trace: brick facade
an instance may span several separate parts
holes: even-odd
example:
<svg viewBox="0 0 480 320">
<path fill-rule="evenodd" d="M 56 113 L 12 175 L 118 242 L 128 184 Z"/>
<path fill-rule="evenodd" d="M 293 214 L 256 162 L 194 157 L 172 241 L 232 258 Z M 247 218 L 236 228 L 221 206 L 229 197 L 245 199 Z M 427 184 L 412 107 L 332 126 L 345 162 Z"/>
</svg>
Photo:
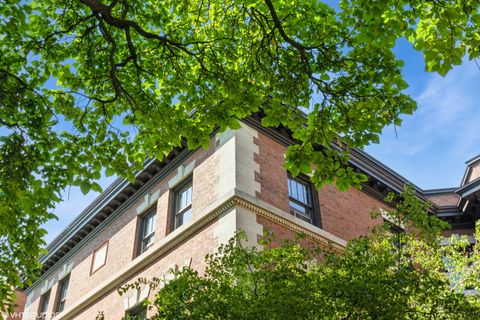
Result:
<svg viewBox="0 0 480 320">
<path fill-rule="evenodd" d="M 257 125 L 249 123 L 235 131 L 229 130 L 212 138 L 209 150 L 199 149 L 180 161 L 173 167 L 161 170 L 151 178 L 156 184 L 147 184 L 134 193 L 108 218 L 97 226 L 47 271 L 43 274 L 41 279 L 27 290 L 27 299 L 24 319 L 34 319 L 39 307 L 41 295 L 50 292 L 49 314 L 53 313 L 59 290 L 59 283 L 66 275 L 70 276 L 65 308 L 55 319 L 94 319 L 99 311 L 103 312 L 105 319 L 121 319 L 125 314 L 125 310 L 135 305 L 150 293 L 144 288 L 137 292 L 130 292 L 120 298 L 117 290 L 121 285 L 131 282 L 140 277 L 164 277 L 173 266 L 190 265 L 201 272 L 204 267 L 204 257 L 230 238 L 237 230 L 244 230 L 248 237 L 248 244 L 254 246 L 267 228 L 281 238 L 292 238 L 299 232 L 305 233 L 309 241 L 339 250 L 352 238 L 368 234 L 371 227 L 382 222 L 381 218 L 371 219 L 370 212 L 381 208 L 388 209 L 381 199 L 369 193 L 354 189 L 340 193 L 335 186 L 328 185 L 313 193 L 319 204 L 316 213 L 320 219 L 316 226 L 290 214 L 289 206 L 288 175 L 283 167 L 284 157 L 287 143 Z M 192 178 L 192 220 L 177 229 L 171 230 L 173 192 L 178 185 Z M 155 244 L 145 252 L 138 256 L 139 237 L 142 215 L 156 206 Z M 90 275 L 93 252 L 108 240 L 106 264 Z"/>
<path fill-rule="evenodd" d="M 5 316 L 5 320 L 17 320 L 22 319 L 27 297 L 23 290 L 17 289 L 16 292 L 16 297 L 15 306 L 13 314 L 7 315 Z M 3 314 L 0 314 L 0 318 L 2 318 Z"/>
</svg>

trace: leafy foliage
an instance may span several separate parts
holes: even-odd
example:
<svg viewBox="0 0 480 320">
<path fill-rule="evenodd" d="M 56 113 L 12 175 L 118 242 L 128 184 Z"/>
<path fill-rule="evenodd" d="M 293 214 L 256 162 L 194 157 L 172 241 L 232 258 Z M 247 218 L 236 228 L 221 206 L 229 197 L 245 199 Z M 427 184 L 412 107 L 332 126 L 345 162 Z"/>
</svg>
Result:
<svg viewBox="0 0 480 320">
<path fill-rule="evenodd" d="M 212 129 L 239 128 L 238 120 L 262 109 L 264 126 L 286 126 L 299 143 L 289 148 L 285 165 L 292 173 L 307 172 L 315 165 L 313 180 L 317 186 L 334 181 L 342 189 L 358 185 L 366 178 L 345 167 L 349 149 L 377 141 L 383 127 L 389 123 L 401 124 L 400 114 L 411 114 L 415 109 L 415 102 L 403 92 L 407 85 L 401 75 L 401 63 L 392 52 L 396 40 L 404 36 L 419 50 L 423 51 L 428 70 L 445 74 L 467 54 L 473 59 L 479 56 L 479 2 L 471 0 L 418 1 L 414 0 L 392 1 L 342 0 L 338 11 L 321 1 L 306 0 L 290 2 L 282 0 L 210 1 L 54 0 L 8 0 L 0 2 L 0 150 L 0 249 L 0 301 L 4 300 L 23 276 L 29 283 L 38 269 L 37 258 L 43 245 L 41 224 L 54 216 L 50 213 L 62 190 L 69 185 L 78 185 L 83 192 L 101 189 L 96 182 L 102 171 L 133 179 L 133 170 L 141 168 L 146 157 L 161 158 L 187 138 L 188 147 L 207 146 Z"/>
<path fill-rule="evenodd" d="M 465 256 L 466 238 L 453 238 L 451 246 L 440 246 L 440 230 L 444 227 L 443 222 L 428 214 L 423 203 L 409 190 L 396 200 L 396 209 L 389 212 L 393 218 L 407 221 L 411 217 L 416 217 L 415 226 L 402 233 L 392 234 L 387 226 L 381 226 L 369 237 L 364 237 L 351 241 L 342 254 L 332 254 L 328 248 L 321 249 L 305 244 L 305 240 L 285 240 L 282 246 L 271 247 L 271 237 L 266 237 L 263 250 L 242 246 L 243 234 L 239 234 L 224 245 L 217 252 L 206 257 L 207 269 L 203 275 L 188 267 L 171 270 L 174 276 L 168 283 L 155 278 L 152 283 L 158 290 L 152 301 L 146 302 L 157 312 L 151 319 L 409 319 L 477 319 L 480 315 L 480 300 L 478 295 L 465 295 L 463 291 L 467 286 L 479 290 L 478 269 L 480 265 L 477 244 L 469 257 Z M 124 286 L 127 291 L 140 283 Z"/>
</svg>

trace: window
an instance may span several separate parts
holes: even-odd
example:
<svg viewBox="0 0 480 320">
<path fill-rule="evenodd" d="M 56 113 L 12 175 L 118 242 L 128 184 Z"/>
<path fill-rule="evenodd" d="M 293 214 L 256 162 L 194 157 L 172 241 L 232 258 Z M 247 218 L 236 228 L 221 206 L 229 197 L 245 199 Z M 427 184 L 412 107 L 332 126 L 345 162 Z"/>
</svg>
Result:
<svg viewBox="0 0 480 320">
<path fill-rule="evenodd" d="M 125 319 L 132 320 L 142 320 L 147 319 L 147 310 L 145 306 L 141 305 L 137 307 L 136 307 L 131 310 L 127 312 Z"/>
<path fill-rule="evenodd" d="M 36 319 L 46 319 L 50 296 L 51 291 L 48 291 L 48 292 L 42 295 L 40 299 L 40 305 L 39 303 L 38 313 Z"/>
<path fill-rule="evenodd" d="M 385 219 L 384 217 L 383 221 L 386 226 L 387 230 L 392 234 L 398 234 L 406 232 L 404 230 L 404 229 L 397 224 L 388 219 Z"/>
<path fill-rule="evenodd" d="M 55 312 L 61 312 L 64 310 L 65 306 L 67 293 L 69 282 L 69 276 L 68 276 L 61 281 L 60 282 L 58 286 L 56 302 L 55 307 Z"/>
<path fill-rule="evenodd" d="M 174 193 L 173 212 L 172 217 L 172 230 L 173 230 L 189 222 L 191 218 L 192 214 L 192 181 L 193 180 L 189 179 L 176 189 Z"/>
<path fill-rule="evenodd" d="M 106 264 L 106 260 L 108 249 L 108 241 L 104 243 L 98 248 L 94 251 L 92 258 L 92 262 L 91 267 L 90 274 L 92 274 Z"/>
<path fill-rule="evenodd" d="M 398 234 L 403 233 L 405 232 L 405 228 L 403 224 L 399 219 L 392 216 L 391 215 L 388 211 L 382 208 L 379 209 L 379 210 L 383 219 L 383 221 L 384 225 L 389 232 L 393 234 Z"/>
<path fill-rule="evenodd" d="M 288 181 L 289 206 L 291 214 L 303 220 L 312 224 L 317 224 L 315 213 L 315 209 L 316 199 L 313 195 L 312 190 L 312 186 L 306 179 L 296 178 L 289 176 Z"/>
<path fill-rule="evenodd" d="M 150 211 L 142 218 L 141 222 L 140 239 L 139 254 L 143 253 L 151 247 L 154 243 L 156 224 L 156 207 L 155 207 Z"/>
</svg>

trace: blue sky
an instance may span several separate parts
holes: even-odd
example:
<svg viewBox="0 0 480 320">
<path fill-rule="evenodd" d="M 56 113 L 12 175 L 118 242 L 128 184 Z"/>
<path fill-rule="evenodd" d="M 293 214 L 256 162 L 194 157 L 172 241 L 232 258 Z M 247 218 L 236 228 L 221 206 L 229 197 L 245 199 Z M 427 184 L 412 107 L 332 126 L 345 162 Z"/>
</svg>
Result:
<svg viewBox="0 0 480 320">
<path fill-rule="evenodd" d="M 465 170 L 465 161 L 480 153 L 480 114 L 478 110 L 480 98 L 480 71 L 474 62 L 465 61 L 463 65 L 455 68 L 444 78 L 438 75 L 424 72 L 424 63 L 421 54 L 413 50 L 407 41 L 400 41 L 396 48 L 396 55 L 405 61 L 403 72 L 410 87 L 407 91 L 418 103 L 418 110 L 411 116 L 404 116 L 402 127 L 385 127 L 379 144 L 368 146 L 364 150 L 421 188 L 428 189 L 458 186 Z M 54 212 L 60 220 L 48 222 L 45 226 L 48 232 L 46 239 L 48 244 L 92 201 L 99 195 L 93 191 L 84 196 L 76 186 L 64 191 L 64 201 L 58 204 Z M 113 182 L 113 177 L 99 181 L 104 188 Z"/>
<path fill-rule="evenodd" d="M 379 144 L 366 147 L 367 152 L 423 189 L 430 189 L 459 186 L 465 170 L 465 162 L 480 153 L 480 71 L 474 61 L 465 60 L 461 66 L 457 66 L 444 78 L 436 74 L 424 72 L 424 63 L 421 54 L 412 50 L 410 44 L 402 42 L 397 47 L 397 55 L 405 61 L 404 72 L 405 77 L 410 86 L 407 92 L 418 102 L 418 110 L 412 115 L 403 117 L 404 121 L 401 127 L 394 128 L 390 126 L 385 128 Z"/>
</svg>

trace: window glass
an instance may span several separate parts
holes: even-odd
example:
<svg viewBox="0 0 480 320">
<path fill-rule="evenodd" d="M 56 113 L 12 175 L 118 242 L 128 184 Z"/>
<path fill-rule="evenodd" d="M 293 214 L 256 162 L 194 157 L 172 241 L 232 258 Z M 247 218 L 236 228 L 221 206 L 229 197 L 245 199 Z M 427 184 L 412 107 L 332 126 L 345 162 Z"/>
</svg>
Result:
<svg viewBox="0 0 480 320">
<path fill-rule="evenodd" d="M 173 209 L 173 221 L 174 219 L 173 230 L 189 222 L 192 216 L 192 209 L 191 211 L 192 203 L 192 193 L 193 189 L 192 184 L 192 180 L 190 179 L 182 185 L 175 191 L 174 196 L 175 199 Z"/>
<path fill-rule="evenodd" d="M 39 320 L 42 319 L 46 319 L 50 296 L 51 291 L 48 291 L 48 292 L 41 296 L 40 301 L 37 317 L 35 317 Z"/>
<path fill-rule="evenodd" d="M 142 253 L 152 246 L 154 244 L 156 224 L 156 207 L 153 210 L 142 218 L 141 225 L 141 230 L 140 239 L 141 243 L 140 246 L 140 253 Z"/>
<path fill-rule="evenodd" d="M 309 188 L 310 186 L 302 182 L 297 181 L 292 178 L 289 178 L 289 196 L 294 199 L 304 204 L 308 205 L 312 204 L 310 202 L 310 198 L 309 194 L 310 192 Z"/>
<path fill-rule="evenodd" d="M 145 306 L 141 305 L 140 306 L 135 308 L 130 311 L 128 311 L 126 316 L 125 319 L 130 320 L 143 320 L 147 319 L 147 310 Z"/>
<path fill-rule="evenodd" d="M 290 213 L 295 216 L 301 219 L 310 223 L 314 223 L 313 218 L 312 191 L 312 185 L 300 179 L 289 177 L 288 180 L 288 187 L 289 201 Z"/>
<path fill-rule="evenodd" d="M 69 283 L 69 276 L 66 277 L 66 278 L 61 281 L 60 281 L 59 285 L 56 306 L 55 312 L 61 312 L 64 310 L 66 301 L 67 294 Z"/>
</svg>

